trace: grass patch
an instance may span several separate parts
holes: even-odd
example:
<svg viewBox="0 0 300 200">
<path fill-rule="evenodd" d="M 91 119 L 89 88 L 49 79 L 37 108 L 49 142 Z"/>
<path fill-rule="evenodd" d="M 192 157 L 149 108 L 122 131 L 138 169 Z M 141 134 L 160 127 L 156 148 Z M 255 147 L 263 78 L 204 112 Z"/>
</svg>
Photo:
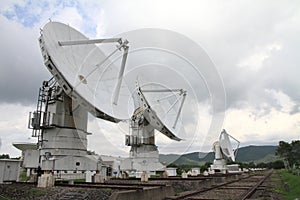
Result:
<svg viewBox="0 0 300 200">
<path fill-rule="evenodd" d="M 182 189 L 174 189 L 175 194 L 178 194 L 184 192 L 184 190 Z"/>
<path fill-rule="evenodd" d="M 23 170 L 20 177 L 20 181 L 27 181 L 28 179 L 27 175 L 26 170 Z"/>
<path fill-rule="evenodd" d="M 278 175 L 280 179 L 278 179 L 277 183 L 280 187 L 275 191 L 281 194 L 285 200 L 293 200 L 297 198 L 300 198 L 300 191 L 299 187 L 300 183 L 300 176 L 295 175 L 285 170 L 280 170 Z M 284 184 L 287 183 L 287 186 Z M 283 181 L 279 180 L 282 179 Z"/>
<path fill-rule="evenodd" d="M 84 178 L 80 179 L 75 179 L 74 182 L 77 183 L 82 183 L 86 182 L 86 179 Z"/>
<path fill-rule="evenodd" d="M 113 190 L 114 189 L 108 188 L 102 188 L 102 190 L 112 192 Z"/>
</svg>

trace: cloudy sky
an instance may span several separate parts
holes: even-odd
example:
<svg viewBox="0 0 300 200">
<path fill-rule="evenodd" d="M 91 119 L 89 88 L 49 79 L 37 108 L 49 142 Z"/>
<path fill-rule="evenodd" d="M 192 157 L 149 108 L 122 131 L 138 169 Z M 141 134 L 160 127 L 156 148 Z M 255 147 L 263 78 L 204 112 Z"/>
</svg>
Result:
<svg viewBox="0 0 300 200">
<path fill-rule="evenodd" d="M 276 144 L 281 140 L 289 141 L 299 139 L 300 133 L 300 72 L 298 68 L 300 63 L 300 1 L 295 1 L 194 1 L 190 0 L 184 1 L 169 0 L 161 1 L 134 0 L 124 1 L 59 1 L 35 1 L 9 0 L 0 2 L 0 104 L 0 136 L 1 140 L 0 153 L 8 153 L 15 157 L 21 153 L 10 144 L 14 142 L 35 142 L 31 136 L 31 131 L 27 129 L 28 113 L 35 109 L 38 91 L 42 81 L 51 78 L 50 74 L 44 66 L 37 40 L 40 34 L 40 30 L 49 20 L 58 21 L 71 25 L 91 38 L 105 38 L 136 29 L 149 28 L 165 29 L 176 32 L 189 38 L 203 48 L 214 64 L 215 68 L 222 80 L 226 97 L 224 110 L 225 114 L 219 131 L 206 138 L 212 117 L 217 113 L 212 112 L 210 103 L 205 101 L 199 102 L 198 109 L 202 110 L 196 118 L 199 125 L 196 132 L 191 137 L 180 143 L 175 144 L 157 133 L 157 145 L 164 145 L 160 149 L 162 153 L 179 153 L 205 150 L 210 150 L 212 142 L 217 139 L 219 132 L 224 128 L 241 142 L 242 146 Z M 119 126 L 90 116 L 89 123 L 89 131 L 94 134 L 89 137 L 88 148 L 101 154 L 120 155 L 127 155 L 128 149 L 124 144 L 124 134 Z"/>
</svg>

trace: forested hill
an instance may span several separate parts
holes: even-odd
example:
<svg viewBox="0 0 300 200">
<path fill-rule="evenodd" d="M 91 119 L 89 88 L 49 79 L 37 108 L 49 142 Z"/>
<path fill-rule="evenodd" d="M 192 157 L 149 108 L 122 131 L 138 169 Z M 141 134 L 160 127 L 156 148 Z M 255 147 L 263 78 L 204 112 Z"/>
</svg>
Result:
<svg viewBox="0 0 300 200">
<path fill-rule="evenodd" d="M 245 147 L 242 147 L 238 149 L 238 151 L 236 159 L 237 162 L 253 162 L 257 163 L 262 162 L 267 162 L 274 161 L 278 159 L 275 155 L 275 152 L 277 148 L 277 146 L 249 146 Z M 160 154 L 160 161 L 166 164 L 173 163 L 179 165 L 186 164 L 193 165 L 197 165 L 202 164 L 206 162 L 213 162 L 214 158 L 214 152 L 205 153 L 201 152 L 192 152 L 194 153 L 189 153 L 181 155 L 173 154 Z"/>
</svg>

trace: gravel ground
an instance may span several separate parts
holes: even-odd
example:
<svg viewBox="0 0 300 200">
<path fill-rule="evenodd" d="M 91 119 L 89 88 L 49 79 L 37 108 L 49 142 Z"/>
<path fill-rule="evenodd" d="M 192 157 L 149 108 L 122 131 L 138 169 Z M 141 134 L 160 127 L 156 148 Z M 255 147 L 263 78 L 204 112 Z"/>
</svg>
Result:
<svg viewBox="0 0 300 200">
<path fill-rule="evenodd" d="M 104 200 L 109 199 L 113 191 L 109 189 L 99 189 L 77 188 L 60 187 L 46 188 L 48 189 L 42 188 L 38 188 L 34 185 L 11 183 L 13 184 L 0 184 L 0 200 L 4 199 L 31 200 L 36 200 L 34 199 L 41 200 L 71 200 L 75 199 L 82 200 L 80 199 L 91 200 L 95 199 Z"/>
<path fill-rule="evenodd" d="M 261 180 L 262 176 L 252 176 L 248 178 L 242 179 L 237 182 L 227 184 L 222 186 L 218 188 L 215 188 L 211 190 L 199 193 L 192 195 L 193 193 L 201 190 L 201 188 L 195 189 L 188 191 L 183 191 L 182 193 L 178 193 L 174 196 L 172 196 L 169 198 L 175 197 L 173 198 L 188 199 L 215 199 L 213 200 L 221 199 L 219 200 L 228 199 L 237 199 L 248 191 L 251 187 L 255 185 Z M 255 192 L 251 197 L 251 199 L 260 200 L 282 200 L 281 195 L 275 192 L 277 186 L 275 182 L 269 177 Z M 181 185 L 176 183 L 176 187 Z M 185 196 L 189 194 L 192 196 Z M 206 187 L 210 189 L 210 186 Z M 189 189 L 188 187 L 183 189 Z M 175 188 L 173 184 L 173 188 Z M 213 184 L 216 185 L 218 184 Z"/>
<path fill-rule="evenodd" d="M 110 189 L 81 188 L 67 187 L 61 187 L 57 186 L 52 188 L 38 188 L 34 185 L 26 184 L 11 183 L 13 184 L 0 184 L 0 200 L 9 199 L 16 199 L 20 200 L 27 199 L 52 200 L 56 199 L 60 200 L 83 199 L 90 200 L 97 199 L 109 199 L 114 191 Z M 166 184 L 171 185 L 177 194 L 183 192 L 199 190 L 201 188 L 206 187 L 210 187 L 211 181 L 192 180 L 190 181 L 179 181 L 164 180 L 160 181 L 149 181 L 149 183 L 155 183 Z M 268 179 L 263 185 L 264 190 L 259 191 L 252 197 L 255 199 L 263 199 L 282 200 L 281 196 L 275 192 L 278 186 L 276 184 L 272 179 Z M 235 196 L 239 193 L 246 192 L 241 189 L 232 189 L 234 190 L 227 189 L 225 190 L 219 189 L 212 191 L 202 194 L 202 198 L 214 199 L 229 199 L 233 196 Z M 232 184 L 231 186 L 244 187 L 250 186 L 256 183 L 255 181 L 248 181 L 244 181 Z M 137 181 L 126 180 L 126 183 L 131 182 L 132 184 L 140 182 Z M 118 182 L 122 183 L 124 180 L 118 180 L 112 182 Z M 197 198 L 196 196 L 192 197 L 189 197 L 190 199 Z"/>
</svg>

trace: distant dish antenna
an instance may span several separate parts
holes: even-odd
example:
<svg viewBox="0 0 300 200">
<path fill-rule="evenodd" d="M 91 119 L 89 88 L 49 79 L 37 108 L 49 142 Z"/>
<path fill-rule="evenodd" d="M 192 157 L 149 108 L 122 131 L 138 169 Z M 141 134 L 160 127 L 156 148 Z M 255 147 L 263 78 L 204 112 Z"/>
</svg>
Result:
<svg viewBox="0 0 300 200">
<path fill-rule="evenodd" d="M 134 98 L 139 101 L 138 107 L 142 109 L 145 114 L 144 115 L 145 117 L 148 121 L 154 128 L 162 133 L 171 139 L 178 141 L 182 140 L 176 136 L 172 133 L 176 126 L 182 110 L 185 100 L 187 93 L 185 90 L 181 89 L 142 89 L 138 82 L 137 83 L 137 94 Z M 177 97 L 175 101 L 166 109 L 168 109 L 163 115 L 165 116 L 160 116 L 150 104 L 146 98 L 145 92 L 146 93 L 158 93 L 161 98 L 157 99 L 156 100 L 157 104 L 161 104 L 162 101 L 171 96 L 175 96 L 177 93 Z M 176 112 L 176 116 L 170 128 L 169 129 L 165 123 L 160 119 L 164 117 L 174 108 L 176 104 L 179 104 L 179 108 L 174 112 Z M 169 93 L 171 93 L 171 95 L 165 95 Z"/>
<path fill-rule="evenodd" d="M 239 146 L 240 142 L 236 139 L 227 133 L 225 129 L 224 128 L 220 135 L 219 140 L 219 141 L 214 142 L 213 147 L 213 149 L 215 153 L 215 157 L 213 165 L 211 165 L 211 170 L 214 172 L 228 173 L 227 161 L 235 162 L 235 160 Z M 231 140 L 235 141 L 236 142 L 236 146 L 234 149 Z"/>
<path fill-rule="evenodd" d="M 131 118 L 130 126 L 131 134 L 126 136 L 126 145 L 131 146 L 130 154 L 130 158 L 124 160 L 121 164 L 121 170 L 134 170 L 138 172 L 147 171 L 147 172 L 151 171 L 164 170 L 165 166 L 162 165 L 159 161 L 159 155 L 157 147 L 155 144 L 155 130 L 157 130 L 173 140 L 180 141 L 181 139 L 174 134 L 173 131 L 175 128 L 186 98 L 187 92 L 182 89 L 145 89 L 140 86 L 138 80 L 136 83 L 136 91 L 134 92 L 133 97 L 135 104 L 135 110 Z M 155 100 L 159 104 L 168 97 L 173 96 L 178 93 L 176 100 L 167 109 L 165 113 L 166 115 L 172 108 L 174 111 L 175 104 L 179 104 L 179 108 L 176 112 L 176 116 L 170 129 L 162 120 L 163 116 L 156 113 L 155 108 L 151 104 L 146 97 L 145 93 L 159 93 L 162 98 Z M 164 96 L 163 94 L 167 94 L 171 92 L 171 95 Z"/>
<path fill-rule="evenodd" d="M 219 141 L 222 153 L 223 153 L 224 157 L 225 157 L 229 160 L 235 162 L 235 160 L 239 146 L 240 142 L 236 139 L 227 133 L 226 130 L 223 130 L 220 135 Z M 236 141 L 237 145 L 235 149 L 234 150 L 230 139 Z"/>
</svg>

